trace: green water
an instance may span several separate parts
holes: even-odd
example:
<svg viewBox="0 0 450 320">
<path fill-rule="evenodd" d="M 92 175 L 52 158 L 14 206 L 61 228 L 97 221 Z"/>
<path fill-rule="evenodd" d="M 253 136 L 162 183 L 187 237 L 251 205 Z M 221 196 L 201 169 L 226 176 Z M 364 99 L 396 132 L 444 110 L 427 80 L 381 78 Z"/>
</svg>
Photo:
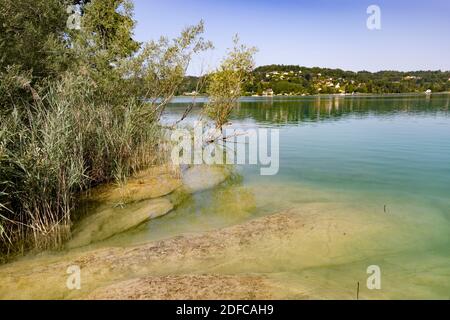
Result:
<svg viewBox="0 0 450 320">
<path fill-rule="evenodd" d="M 296 254 L 296 247 L 312 245 L 301 239 L 286 244 L 289 248 L 276 248 L 283 257 L 275 260 L 269 244 L 258 252 L 258 263 L 250 264 L 240 252 L 235 263 L 218 266 L 216 270 L 227 273 L 260 272 L 276 277 L 284 289 L 295 287 L 305 288 L 308 296 L 316 298 L 355 298 L 355 283 L 361 282 L 363 287 L 367 278 L 366 268 L 370 265 L 379 265 L 382 273 L 382 290 L 361 289 L 364 298 L 433 298 L 450 299 L 450 94 L 436 95 L 345 97 L 339 96 L 296 98 L 244 98 L 231 119 L 235 128 L 278 128 L 280 132 L 280 170 L 276 176 L 260 176 L 258 166 L 238 166 L 236 170 L 240 177 L 217 189 L 196 195 L 173 213 L 111 240 L 111 244 L 139 243 L 186 233 L 199 232 L 236 224 L 290 208 L 318 209 L 326 218 L 337 219 L 348 216 L 354 221 L 373 229 L 375 233 L 358 239 L 333 253 L 312 250 L 309 254 Z M 165 121 L 172 122 L 180 116 L 186 106 L 185 99 L 180 99 L 169 108 Z M 378 232 L 374 218 L 389 221 L 389 226 Z M 328 258 L 319 263 L 308 261 L 323 257 Z M 189 122 L 197 117 L 198 110 L 194 110 Z M 342 259 L 334 259 L 332 254 L 343 255 Z"/>
<path fill-rule="evenodd" d="M 242 166 L 237 169 L 242 178 L 239 183 L 244 186 L 269 187 L 273 186 L 310 188 L 335 200 L 345 199 L 357 203 L 366 203 L 391 212 L 395 210 L 412 211 L 406 215 L 415 215 L 417 219 L 435 215 L 448 222 L 450 218 L 450 132 L 449 93 L 430 96 L 421 95 L 412 96 L 360 97 L 260 98 L 246 98 L 232 117 L 233 126 L 244 129 L 261 127 L 280 128 L 280 170 L 276 176 L 260 176 L 258 166 Z M 185 106 L 182 101 L 170 107 L 168 119 L 175 119 L 182 114 Z M 272 202 L 292 201 L 285 192 L 274 192 Z M 198 195 L 197 210 L 201 210 L 203 202 L 210 204 L 211 200 L 208 194 Z"/>
<path fill-rule="evenodd" d="M 214 193 L 199 195 L 194 203 L 165 219 L 144 227 L 141 234 L 175 233 L 225 225 L 295 206 L 329 203 L 329 207 L 339 207 L 337 214 L 344 214 L 348 207 L 363 219 L 365 214 L 395 216 L 394 229 L 377 241 L 375 248 L 356 250 L 350 254 L 356 258 L 337 266 L 325 266 L 304 270 L 300 261 L 295 275 L 291 269 L 283 275 L 290 281 L 303 278 L 305 272 L 312 274 L 308 283 L 316 296 L 350 297 L 352 293 L 352 278 L 365 282 L 365 266 L 372 264 L 380 265 L 384 279 L 382 290 L 367 292 L 368 297 L 399 298 L 450 298 L 450 94 L 437 95 L 349 97 L 267 98 L 245 98 L 233 116 L 232 125 L 239 128 L 266 127 L 280 129 L 280 170 L 276 176 L 260 176 L 258 166 L 245 166 L 238 169 L 242 177 L 238 190 L 244 189 L 253 195 L 254 209 L 235 210 L 235 215 L 227 213 L 227 200 L 222 201 Z M 171 106 L 169 119 L 176 118 L 184 107 L 182 102 Z M 282 266 L 274 265 L 272 272 L 286 272 Z M 404 241 L 396 241 L 404 236 Z"/>
<path fill-rule="evenodd" d="M 224 250 L 223 257 L 193 263 L 165 262 L 160 269 L 143 265 L 127 269 L 128 277 L 156 274 L 176 273 L 263 274 L 277 284 L 278 298 L 334 298 L 355 299 L 357 282 L 361 282 L 360 298 L 367 299 L 450 299 L 450 94 L 428 95 L 371 96 L 357 97 L 350 96 L 259 98 L 244 98 L 232 117 L 232 125 L 237 128 L 276 128 L 280 130 L 280 169 L 276 176 L 260 176 L 259 166 L 236 166 L 233 178 L 215 189 L 195 194 L 187 199 L 172 213 L 79 251 L 105 247 L 126 247 L 185 234 L 194 234 L 240 224 L 290 209 L 313 216 L 315 220 L 308 226 L 307 232 L 300 231 L 285 239 L 268 239 L 237 250 Z M 378 265 L 381 271 L 381 290 L 366 289 L 367 269 L 371 265 Z M 167 110 L 164 121 L 171 122 L 180 117 L 189 101 L 185 99 L 177 99 Z M 200 111 L 197 107 L 186 121 L 193 121 Z M 33 257 L 29 257 L 24 269 L 34 266 Z M 45 256 L 39 260 L 40 265 L 48 263 Z"/>
</svg>

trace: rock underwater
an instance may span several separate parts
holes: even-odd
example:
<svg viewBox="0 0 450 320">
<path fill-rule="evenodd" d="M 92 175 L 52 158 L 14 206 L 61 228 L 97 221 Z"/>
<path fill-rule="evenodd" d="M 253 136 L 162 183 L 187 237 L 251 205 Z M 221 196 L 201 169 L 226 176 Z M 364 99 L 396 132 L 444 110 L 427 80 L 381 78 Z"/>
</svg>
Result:
<svg viewBox="0 0 450 320">
<path fill-rule="evenodd" d="M 67 244 L 67 248 L 72 248 L 87 245 L 96 242 L 104 240 L 119 233 L 126 231 L 139 225 L 151 219 L 159 217 L 168 213 L 173 210 L 174 206 L 166 196 L 178 189 L 182 184 L 177 168 L 165 165 L 151 167 L 142 171 L 130 178 L 123 184 L 112 184 L 102 185 L 91 190 L 83 199 L 86 211 L 88 211 L 88 216 L 81 220 L 76 227 L 73 233 L 72 239 Z"/>
<path fill-rule="evenodd" d="M 183 187 L 188 193 L 192 193 L 201 192 L 215 187 L 224 182 L 230 176 L 231 172 L 229 168 L 225 166 L 194 165 L 186 170 L 182 175 Z"/>
<path fill-rule="evenodd" d="M 180 175 L 178 168 L 167 166 L 156 166 L 142 171 L 133 177 L 128 179 L 126 183 L 121 185 L 113 184 L 103 185 L 93 189 L 86 198 L 89 215 L 80 222 L 74 230 L 72 238 L 67 244 L 68 249 L 88 245 L 92 243 L 104 240 L 135 227 L 147 221 L 167 214 L 187 196 L 193 193 L 200 192 L 213 188 L 226 180 L 230 175 L 230 170 L 223 166 L 198 165 L 189 168 Z"/>
<path fill-rule="evenodd" d="M 84 219 L 76 229 L 72 238 L 67 245 L 70 248 L 77 247 L 90 244 L 95 242 L 104 240 L 116 234 L 126 231 L 143 223 L 151 219 L 159 217 L 168 213 L 172 210 L 174 206 L 168 199 L 161 198 L 146 200 L 135 203 L 128 204 L 123 207 L 119 206 L 115 207 L 111 206 L 106 206 L 98 212 Z"/>
<path fill-rule="evenodd" d="M 185 298 L 226 298 L 226 292 L 213 293 L 219 285 L 231 286 L 235 283 L 244 283 L 241 293 L 237 294 L 236 298 L 251 298 L 247 289 L 260 284 L 271 292 L 284 293 L 279 298 L 296 296 L 300 297 L 305 294 L 301 287 L 293 291 L 285 286 L 281 291 L 268 289 L 279 285 L 271 276 L 275 264 L 281 272 L 292 272 L 332 264 L 337 265 L 359 260 L 359 251 L 364 250 L 389 250 L 389 247 L 380 246 L 380 240 L 385 238 L 385 232 L 390 226 L 389 219 L 374 217 L 371 223 L 361 217 L 358 211 L 333 214 L 327 214 L 325 210 L 330 204 L 316 205 L 312 204 L 253 219 L 241 224 L 201 233 L 183 235 L 130 247 L 114 247 L 91 250 L 87 252 L 73 252 L 66 255 L 47 258 L 40 263 L 38 259 L 13 263 L 0 269 L 0 277 L 4 280 L 0 294 L 0 298 L 13 298 L 19 296 L 23 298 L 42 297 L 42 292 L 46 292 L 45 297 L 55 299 L 92 298 L 97 299 L 112 298 L 115 291 L 119 298 L 149 298 L 152 293 L 162 297 Z M 65 286 L 67 266 L 78 265 L 83 273 L 83 285 L 79 292 L 68 291 Z M 178 286 L 179 294 L 160 284 L 169 279 L 180 282 Z M 190 293 L 189 288 L 199 288 L 195 295 Z M 352 249 L 349 245 L 355 242 L 361 246 Z M 119 293 L 124 286 L 129 286 L 130 290 Z M 256 294 L 257 298 L 265 299 L 263 295 Z M 20 287 L 24 290 L 7 290 Z M 258 278 L 247 278 L 256 274 Z M 168 289 L 166 293 L 160 290 Z M 197 283 L 190 281 L 196 279 Z"/>
</svg>

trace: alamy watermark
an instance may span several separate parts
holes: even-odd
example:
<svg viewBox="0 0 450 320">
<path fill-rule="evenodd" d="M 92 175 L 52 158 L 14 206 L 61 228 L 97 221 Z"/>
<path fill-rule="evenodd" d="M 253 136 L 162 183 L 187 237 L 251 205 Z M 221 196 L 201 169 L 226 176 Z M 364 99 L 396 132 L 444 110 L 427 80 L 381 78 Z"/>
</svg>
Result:
<svg viewBox="0 0 450 320">
<path fill-rule="evenodd" d="M 366 11 L 369 16 L 366 21 L 366 25 L 369 30 L 381 30 L 381 10 L 379 6 L 377 5 L 370 5 L 367 9 Z"/>
<path fill-rule="evenodd" d="M 77 265 L 72 265 L 67 268 L 66 273 L 69 274 L 69 275 L 66 281 L 66 287 L 70 290 L 80 290 L 81 288 L 81 268 Z"/>
<path fill-rule="evenodd" d="M 367 269 L 367 274 L 371 274 L 370 275 L 367 279 L 366 285 L 369 290 L 375 290 L 373 289 L 380 290 L 381 288 L 381 268 L 377 265 L 369 265 Z"/>
<path fill-rule="evenodd" d="M 69 5 L 66 10 L 66 11 L 69 15 L 69 16 L 66 23 L 67 28 L 71 30 L 80 30 L 81 28 L 81 14 L 78 6 L 74 5 Z"/>
<path fill-rule="evenodd" d="M 183 129 L 175 129 L 171 135 L 171 139 L 174 144 L 171 154 L 172 163 L 178 165 L 182 164 L 189 165 L 193 164 L 198 165 L 203 164 L 212 165 L 217 164 L 260 165 L 260 175 L 276 175 L 279 170 L 279 129 L 267 129 L 263 128 L 242 130 L 236 129 L 226 129 L 222 130 L 205 128 L 202 122 L 195 122 L 193 130 Z"/>
</svg>

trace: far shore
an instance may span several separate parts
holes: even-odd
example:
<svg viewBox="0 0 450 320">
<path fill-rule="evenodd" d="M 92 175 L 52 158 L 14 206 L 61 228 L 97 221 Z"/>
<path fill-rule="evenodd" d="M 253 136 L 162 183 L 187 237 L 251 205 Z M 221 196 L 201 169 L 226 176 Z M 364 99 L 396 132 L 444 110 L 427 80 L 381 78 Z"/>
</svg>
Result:
<svg viewBox="0 0 450 320">
<path fill-rule="evenodd" d="M 417 92 L 395 93 L 358 93 L 350 94 L 352 93 L 328 94 L 317 94 L 309 95 L 311 94 L 297 95 L 284 94 L 272 95 L 245 95 L 240 98 L 280 98 L 284 97 L 297 98 L 322 97 L 360 97 L 383 96 L 426 96 L 446 94 L 450 94 L 450 91 L 444 91 L 442 92 L 434 92 L 430 93 L 422 92 Z M 208 99 L 208 96 L 204 95 L 178 95 L 173 97 L 176 98 L 204 99 Z"/>
</svg>

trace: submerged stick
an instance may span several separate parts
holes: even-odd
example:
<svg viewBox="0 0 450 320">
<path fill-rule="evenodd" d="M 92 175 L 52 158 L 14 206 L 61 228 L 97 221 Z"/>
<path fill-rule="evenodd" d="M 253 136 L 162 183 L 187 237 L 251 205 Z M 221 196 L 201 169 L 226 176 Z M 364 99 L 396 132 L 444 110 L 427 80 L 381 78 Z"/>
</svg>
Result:
<svg viewBox="0 0 450 320">
<path fill-rule="evenodd" d="M 357 294 L 356 299 L 359 300 L 359 296 L 360 284 L 358 280 L 357 285 Z"/>
</svg>

